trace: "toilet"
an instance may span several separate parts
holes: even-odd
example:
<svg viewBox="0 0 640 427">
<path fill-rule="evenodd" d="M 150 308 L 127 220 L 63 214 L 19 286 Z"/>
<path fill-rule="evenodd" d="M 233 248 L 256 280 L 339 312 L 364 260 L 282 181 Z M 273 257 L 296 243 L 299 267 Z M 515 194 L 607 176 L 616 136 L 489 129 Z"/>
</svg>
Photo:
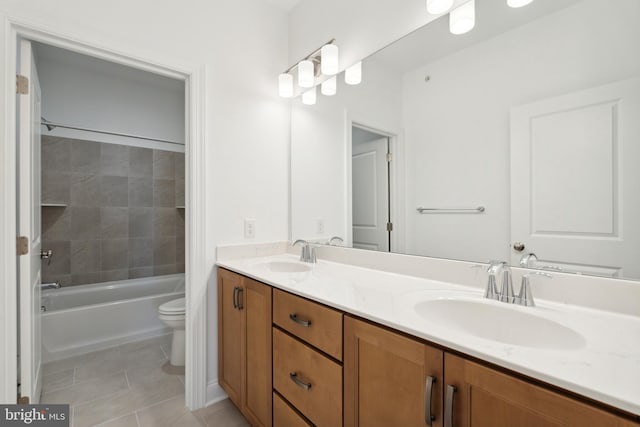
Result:
<svg viewBox="0 0 640 427">
<path fill-rule="evenodd" d="M 185 366 L 185 298 L 179 298 L 160 305 L 158 309 L 160 320 L 167 326 L 173 329 L 173 333 L 171 349 L 170 364 L 174 366 Z"/>
</svg>

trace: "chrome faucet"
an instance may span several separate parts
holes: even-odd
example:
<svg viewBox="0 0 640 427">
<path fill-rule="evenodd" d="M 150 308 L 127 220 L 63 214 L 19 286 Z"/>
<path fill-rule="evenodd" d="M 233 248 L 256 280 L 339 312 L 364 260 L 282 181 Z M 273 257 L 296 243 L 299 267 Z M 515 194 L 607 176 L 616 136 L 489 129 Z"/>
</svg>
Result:
<svg viewBox="0 0 640 427">
<path fill-rule="evenodd" d="M 300 261 L 310 263 L 316 263 L 317 261 L 315 249 L 310 243 L 302 239 L 298 239 L 291 245 L 294 246 L 298 244 L 303 244 L 301 252 Z"/>
<path fill-rule="evenodd" d="M 535 264 L 538 260 L 538 258 L 535 253 L 529 253 L 524 255 L 523 255 L 520 260 L 520 267 L 527 268 L 531 268 L 535 266 Z"/>
<path fill-rule="evenodd" d="M 333 242 L 336 241 L 340 243 L 343 243 L 344 241 L 341 237 L 337 236 L 333 236 L 335 237 L 331 237 L 327 242 L 327 245 L 332 246 L 333 246 Z"/>
<path fill-rule="evenodd" d="M 505 264 L 503 267 L 502 272 L 503 277 L 499 300 L 510 304 L 515 302 L 515 296 L 512 279 L 511 268 Z"/>
</svg>

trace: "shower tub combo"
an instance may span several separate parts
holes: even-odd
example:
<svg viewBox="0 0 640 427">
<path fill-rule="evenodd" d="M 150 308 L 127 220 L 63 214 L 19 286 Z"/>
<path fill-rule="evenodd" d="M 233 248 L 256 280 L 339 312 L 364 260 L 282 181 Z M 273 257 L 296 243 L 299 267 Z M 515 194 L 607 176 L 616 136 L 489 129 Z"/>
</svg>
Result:
<svg viewBox="0 0 640 427">
<path fill-rule="evenodd" d="M 164 326 L 158 315 L 158 308 L 161 304 L 185 296 L 185 281 L 184 274 L 169 275 L 71 287 L 42 291 L 42 360 L 46 362 L 65 358 L 119 345 L 125 343 L 170 333 L 171 329 Z"/>
</svg>

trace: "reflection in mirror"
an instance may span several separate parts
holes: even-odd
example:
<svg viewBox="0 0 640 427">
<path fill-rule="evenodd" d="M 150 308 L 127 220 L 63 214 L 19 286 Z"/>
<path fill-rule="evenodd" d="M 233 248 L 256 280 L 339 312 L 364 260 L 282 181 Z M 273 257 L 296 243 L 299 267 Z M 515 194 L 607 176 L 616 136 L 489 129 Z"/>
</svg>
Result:
<svg viewBox="0 0 640 427">
<path fill-rule="evenodd" d="M 319 98 L 317 105 L 310 107 L 293 100 L 291 168 L 292 194 L 291 237 L 320 240 L 333 235 L 344 236 L 346 246 L 480 262 L 497 258 L 532 267 L 640 280 L 640 119 L 640 3 L 636 0 L 569 0 L 537 1 L 518 9 L 509 8 L 503 0 L 484 0 L 476 3 L 476 27 L 464 36 L 450 35 L 446 15 L 364 60 L 360 86 L 340 85 L 336 96 Z M 388 152 L 392 161 L 385 164 Z"/>
</svg>

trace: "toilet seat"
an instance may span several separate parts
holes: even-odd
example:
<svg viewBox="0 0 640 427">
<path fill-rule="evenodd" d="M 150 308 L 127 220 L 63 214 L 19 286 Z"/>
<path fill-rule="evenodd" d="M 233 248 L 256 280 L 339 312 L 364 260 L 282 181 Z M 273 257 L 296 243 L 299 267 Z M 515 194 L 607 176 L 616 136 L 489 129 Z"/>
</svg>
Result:
<svg viewBox="0 0 640 427">
<path fill-rule="evenodd" d="M 172 316 L 180 316 L 180 315 L 184 316 L 186 311 L 185 308 L 185 298 L 181 298 L 174 300 L 170 301 L 159 306 L 158 310 L 161 315 Z"/>
</svg>

